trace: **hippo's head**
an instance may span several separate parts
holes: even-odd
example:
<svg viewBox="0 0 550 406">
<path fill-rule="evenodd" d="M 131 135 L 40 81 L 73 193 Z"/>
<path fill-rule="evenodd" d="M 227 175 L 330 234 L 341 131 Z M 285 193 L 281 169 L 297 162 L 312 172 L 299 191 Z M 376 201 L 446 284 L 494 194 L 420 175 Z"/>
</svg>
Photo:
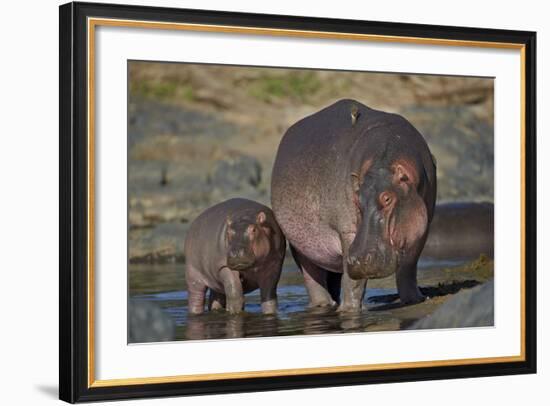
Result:
<svg viewBox="0 0 550 406">
<path fill-rule="evenodd" d="M 270 240 L 271 229 L 266 223 L 267 218 L 265 212 L 261 211 L 253 215 L 242 216 L 234 220 L 228 218 L 226 222 L 227 262 L 227 266 L 234 270 L 243 271 L 253 266 L 260 260 L 264 258 L 269 254 L 270 248 Z"/>
<path fill-rule="evenodd" d="M 349 275 L 355 279 L 384 277 L 396 271 L 400 263 L 416 260 L 424 243 L 428 226 L 428 216 L 426 206 L 418 191 L 421 180 L 414 166 L 405 161 L 397 161 L 385 167 L 366 167 L 363 175 L 352 174 L 352 182 L 354 190 L 354 199 L 358 214 L 357 231 L 348 253 L 347 262 Z"/>
</svg>

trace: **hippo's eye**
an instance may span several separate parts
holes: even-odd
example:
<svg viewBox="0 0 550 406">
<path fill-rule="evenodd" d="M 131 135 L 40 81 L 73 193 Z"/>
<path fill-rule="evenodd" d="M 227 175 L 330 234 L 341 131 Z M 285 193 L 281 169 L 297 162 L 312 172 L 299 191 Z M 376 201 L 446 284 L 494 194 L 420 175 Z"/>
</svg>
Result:
<svg viewBox="0 0 550 406">
<path fill-rule="evenodd" d="M 379 197 L 379 201 L 382 207 L 386 207 L 390 205 L 391 204 L 393 200 L 393 196 L 390 193 L 386 192 L 382 192 Z"/>
</svg>

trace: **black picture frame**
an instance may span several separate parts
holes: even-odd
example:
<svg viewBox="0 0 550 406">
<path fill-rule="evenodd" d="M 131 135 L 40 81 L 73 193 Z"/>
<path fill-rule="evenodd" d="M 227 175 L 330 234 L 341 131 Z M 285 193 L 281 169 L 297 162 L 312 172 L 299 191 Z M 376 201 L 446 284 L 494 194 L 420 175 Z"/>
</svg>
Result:
<svg viewBox="0 0 550 406">
<path fill-rule="evenodd" d="M 60 7 L 60 28 L 59 39 L 60 61 L 60 99 L 59 112 L 60 134 L 60 197 L 60 241 L 59 298 L 60 334 L 59 349 L 60 356 L 59 397 L 64 401 L 73 402 L 151 397 L 244 392 L 411 381 L 536 373 L 536 84 L 536 32 L 348 20 L 181 9 L 85 3 L 68 3 Z M 88 263 L 88 231 L 87 214 L 89 199 L 87 184 L 87 128 L 88 122 L 87 95 L 87 19 L 90 17 L 266 28 L 394 36 L 517 44 L 523 47 L 525 55 L 524 78 L 524 135 L 525 159 L 524 176 L 525 277 L 524 360 L 514 362 L 406 368 L 356 372 L 317 373 L 298 375 L 228 379 L 192 382 L 155 383 L 94 387 L 89 385 L 88 320 L 88 280 L 86 276 Z"/>
</svg>

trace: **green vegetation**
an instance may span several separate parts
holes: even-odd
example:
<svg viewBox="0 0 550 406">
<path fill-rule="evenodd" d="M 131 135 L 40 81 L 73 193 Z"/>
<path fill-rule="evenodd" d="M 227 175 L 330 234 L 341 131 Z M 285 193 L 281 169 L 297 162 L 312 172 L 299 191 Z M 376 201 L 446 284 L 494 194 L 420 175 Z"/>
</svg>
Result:
<svg viewBox="0 0 550 406">
<path fill-rule="evenodd" d="M 146 80 L 135 81 L 131 81 L 130 90 L 131 95 L 161 101 L 170 101 L 177 100 L 192 101 L 194 98 L 193 88 L 188 84 L 180 81 L 166 80 L 162 81 L 150 80 L 144 79 Z"/>
<path fill-rule="evenodd" d="M 465 271 L 471 272 L 479 278 L 484 281 L 489 279 L 494 276 L 494 261 L 482 253 L 479 258 L 470 263 L 465 265 Z"/>
<path fill-rule="evenodd" d="M 298 71 L 283 75 L 266 74 L 252 81 L 249 89 L 251 96 L 266 102 L 271 102 L 277 99 L 288 98 L 303 102 L 316 93 L 321 87 L 321 82 L 313 71 Z"/>
</svg>

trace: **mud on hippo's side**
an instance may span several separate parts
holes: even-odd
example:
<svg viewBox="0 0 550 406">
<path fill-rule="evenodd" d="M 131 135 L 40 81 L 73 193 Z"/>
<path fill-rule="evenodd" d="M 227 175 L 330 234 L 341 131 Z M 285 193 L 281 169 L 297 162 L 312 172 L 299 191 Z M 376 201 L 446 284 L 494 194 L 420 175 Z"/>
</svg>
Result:
<svg viewBox="0 0 550 406">
<path fill-rule="evenodd" d="M 193 314 L 203 313 L 204 309 L 206 292 L 210 291 L 208 307 L 211 310 L 226 308 L 230 313 L 238 313 L 244 309 L 244 294 L 260 288 L 262 313 L 275 313 L 277 309 L 276 287 L 280 277 L 285 254 L 286 242 L 270 208 L 253 201 L 241 198 L 228 200 L 210 207 L 198 216 L 191 225 L 185 241 L 184 250 L 186 261 L 186 278 L 188 290 L 189 312 Z"/>
<path fill-rule="evenodd" d="M 289 242 L 295 259 L 303 274 L 311 306 L 329 306 L 338 303 L 341 311 L 357 311 L 361 309 L 367 279 L 385 277 L 395 272 L 398 292 L 402 303 L 414 303 L 423 299 L 416 282 L 417 261 L 426 240 L 435 205 L 436 193 L 436 166 L 427 144 L 421 134 L 403 117 L 372 109 L 354 100 L 341 100 L 312 115 L 300 120 L 288 129 L 279 146 L 272 174 L 272 205 L 277 221 Z"/>
</svg>

